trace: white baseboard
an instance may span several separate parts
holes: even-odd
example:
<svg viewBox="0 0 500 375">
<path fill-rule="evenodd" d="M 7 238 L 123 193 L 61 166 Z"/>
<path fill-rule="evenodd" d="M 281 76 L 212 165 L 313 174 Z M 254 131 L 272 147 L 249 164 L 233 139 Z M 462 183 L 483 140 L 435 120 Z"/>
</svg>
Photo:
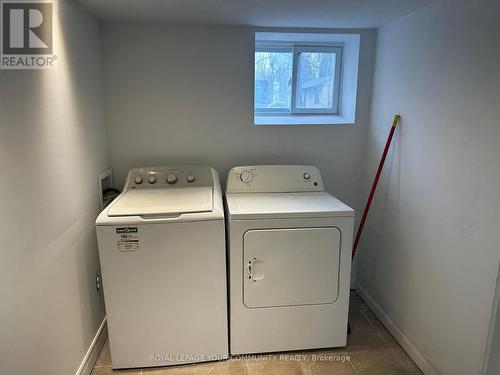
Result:
<svg viewBox="0 0 500 375">
<path fill-rule="evenodd" d="M 100 352 L 107 338 L 107 333 L 106 316 L 102 322 L 94 338 L 91 343 L 89 348 L 82 361 L 75 375 L 90 375 Z"/>
<path fill-rule="evenodd" d="M 440 375 L 440 372 L 430 363 L 424 357 L 408 338 L 404 334 L 374 300 L 358 282 L 356 285 L 356 290 L 361 298 L 370 308 L 382 323 L 411 358 L 425 375 Z"/>
</svg>

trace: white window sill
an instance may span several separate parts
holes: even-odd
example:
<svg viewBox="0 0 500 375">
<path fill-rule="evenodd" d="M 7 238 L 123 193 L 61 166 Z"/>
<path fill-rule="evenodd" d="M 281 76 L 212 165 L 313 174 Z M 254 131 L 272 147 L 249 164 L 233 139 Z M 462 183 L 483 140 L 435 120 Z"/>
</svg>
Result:
<svg viewBox="0 0 500 375">
<path fill-rule="evenodd" d="M 354 118 L 349 118 L 344 116 L 338 115 L 283 115 L 281 116 L 254 116 L 254 125 L 351 125 L 355 123 Z"/>
</svg>

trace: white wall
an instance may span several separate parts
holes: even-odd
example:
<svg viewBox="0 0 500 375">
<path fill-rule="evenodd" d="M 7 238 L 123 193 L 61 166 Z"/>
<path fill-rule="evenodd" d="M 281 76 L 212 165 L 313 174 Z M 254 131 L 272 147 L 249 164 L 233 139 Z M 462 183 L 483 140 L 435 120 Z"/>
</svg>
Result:
<svg viewBox="0 0 500 375">
<path fill-rule="evenodd" d="M 323 172 L 328 190 L 339 198 L 358 209 L 356 189 L 358 185 L 363 163 L 361 150 L 366 133 L 371 93 L 375 30 L 361 31 L 361 46 L 357 117 L 356 126 L 253 126 L 253 100 L 254 28 L 219 26 L 183 26 L 114 22 L 105 22 L 103 28 L 108 119 L 112 162 L 118 181 L 122 182 L 127 171 L 132 167 L 163 164 L 209 164 L 216 168 L 224 179 L 228 168 L 239 165 L 253 164 L 292 163 L 317 165 Z"/>
<path fill-rule="evenodd" d="M 500 156 L 500 47 L 500 4 L 494 0 L 465 1 L 457 0 L 441 2 L 380 28 L 378 37 L 371 124 L 369 134 L 365 194 L 372 179 L 394 113 L 401 112 L 403 119 L 395 138 L 395 146 L 389 156 L 359 254 L 358 283 L 427 361 L 427 365 L 437 373 L 455 375 L 478 375 L 482 368 L 499 258 L 500 228 L 500 170 L 499 166 Z"/>
<path fill-rule="evenodd" d="M 94 222 L 98 211 L 97 174 L 108 166 L 104 122 L 100 46 L 97 22 L 72 1 L 59 1 L 60 23 L 56 19 L 55 33 L 60 49 L 56 52 L 59 58 L 59 68 L 49 71 L 0 71 L 0 169 L 2 177 L 0 187 L 0 359 L 2 374 L 75 374 L 104 316 L 103 297 L 95 290 L 95 275 L 98 268 L 98 258 Z"/>
</svg>

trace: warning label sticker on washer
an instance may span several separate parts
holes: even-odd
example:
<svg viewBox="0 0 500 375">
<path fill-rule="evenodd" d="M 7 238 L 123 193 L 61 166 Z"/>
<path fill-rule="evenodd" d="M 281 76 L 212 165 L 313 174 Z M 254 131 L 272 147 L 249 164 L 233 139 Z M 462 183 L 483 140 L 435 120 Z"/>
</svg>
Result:
<svg viewBox="0 0 500 375">
<path fill-rule="evenodd" d="M 135 251 L 140 251 L 140 242 L 138 232 L 138 227 L 121 227 L 116 229 L 116 232 L 119 236 L 117 243 L 117 250 L 122 252 Z"/>
</svg>

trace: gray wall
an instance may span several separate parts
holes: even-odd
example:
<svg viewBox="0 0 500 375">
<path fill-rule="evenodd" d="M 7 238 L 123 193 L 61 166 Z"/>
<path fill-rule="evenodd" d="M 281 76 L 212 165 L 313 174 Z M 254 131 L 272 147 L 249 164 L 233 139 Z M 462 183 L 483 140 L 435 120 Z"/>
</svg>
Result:
<svg viewBox="0 0 500 375">
<path fill-rule="evenodd" d="M 106 22 L 103 26 L 103 40 L 105 55 L 105 73 L 111 158 L 117 180 L 121 183 L 128 169 L 139 166 L 166 164 L 209 164 L 216 168 L 224 179 L 228 169 L 234 166 L 250 164 L 315 164 L 323 171 L 328 191 L 358 209 L 356 190 L 363 167 L 362 147 L 366 133 L 371 95 L 375 30 L 362 30 L 357 116 L 357 124 L 352 126 L 253 126 L 253 74 L 254 28 L 219 26 L 172 26 L 153 24 Z"/>
<path fill-rule="evenodd" d="M 495 297 L 493 303 L 492 310 L 492 314 L 490 324 L 490 328 L 489 337 L 487 349 L 487 356 L 486 375 L 496 375 L 500 373 L 500 302 L 499 304 L 500 296 L 500 272 L 497 272 L 497 276 L 495 292 Z"/>
<path fill-rule="evenodd" d="M 100 47 L 97 22 L 72 1 L 59 1 L 60 23 L 56 20 L 55 35 L 58 45 L 59 68 L 49 71 L 0 71 L 0 169 L 2 176 L 0 187 L 0 298 L 0 372 L 12 374 L 74 374 L 82 360 L 104 317 L 104 308 L 101 295 L 96 291 L 94 278 L 98 267 L 98 258 L 94 222 L 98 210 L 97 173 L 109 166 L 106 151 L 106 133 L 104 125 Z"/>
<path fill-rule="evenodd" d="M 468 1 L 458 0 L 441 2 L 380 28 L 378 36 L 371 125 L 369 130 L 365 194 L 368 189 L 394 113 L 401 112 L 403 120 L 387 163 L 359 254 L 358 284 L 417 350 L 437 373 L 455 375 L 478 375 L 482 368 L 499 259 L 500 228 L 500 200 L 498 196 L 500 184 L 500 125 L 500 42 L 499 2 L 491 0 Z"/>
</svg>

